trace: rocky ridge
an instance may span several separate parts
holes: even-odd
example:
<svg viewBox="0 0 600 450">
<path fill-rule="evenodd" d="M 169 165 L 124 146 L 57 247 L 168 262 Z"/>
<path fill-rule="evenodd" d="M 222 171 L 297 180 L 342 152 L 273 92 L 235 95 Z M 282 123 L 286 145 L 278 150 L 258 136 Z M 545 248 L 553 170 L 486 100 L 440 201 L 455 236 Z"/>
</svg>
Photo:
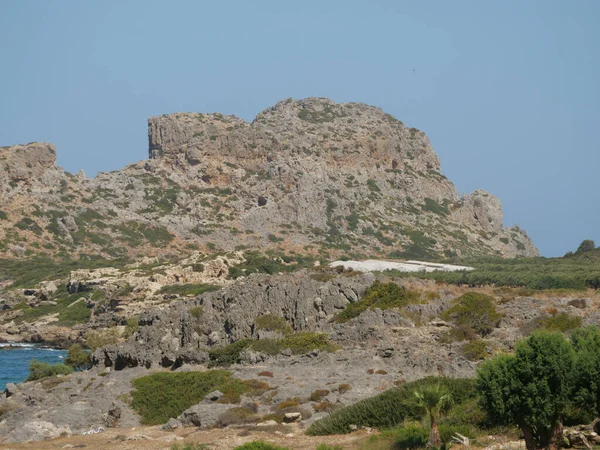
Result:
<svg viewBox="0 0 600 450">
<path fill-rule="evenodd" d="M 157 255 L 167 249 L 181 253 L 198 250 L 210 253 L 247 248 L 269 248 L 286 253 L 317 254 L 325 258 L 347 253 L 357 259 L 370 255 L 417 259 L 475 255 L 534 256 L 538 252 L 522 229 L 504 227 L 500 200 L 480 189 L 461 198 L 453 185 L 440 171 L 440 162 L 424 132 L 409 127 L 378 108 L 358 103 L 337 103 L 320 97 L 301 100 L 287 99 L 260 113 L 252 123 L 219 114 L 176 113 L 148 119 L 149 158 L 112 173 L 99 173 L 93 180 L 81 173 L 72 175 L 55 166 L 56 151 L 53 145 L 36 143 L 0 148 L 0 253 L 6 258 L 39 254 L 52 256 L 99 255 L 106 257 Z"/>
<path fill-rule="evenodd" d="M 275 275 L 253 274 L 225 285 L 218 291 L 202 294 L 192 299 L 181 299 L 154 305 L 139 315 L 139 329 L 121 343 L 104 346 L 93 353 L 94 367 L 89 371 L 9 387 L 0 402 L 0 434 L 6 442 L 57 435 L 61 432 L 79 434 L 100 427 L 134 427 L 139 425 L 139 418 L 132 409 L 129 397 L 132 379 L 167 369 L 175 371 L 206 370 L 212 349 L 245 339 L 257 341 L 281 338 L 281 332 L 257 325 L 264 316 L 282 318 L 294 333 L 325 332 L 338 347 L 332 351 L 312 350 L 296 354 L 285 348 L 275 354 L 248 348 L 240 354 L 240 363 L 227 368 L 236 377 L 243 380 L 265 379 L 270 389 L 251 398 L 243 397 L 240 404 L 218 403 L 219 393 L 214 393 L 169 422 L 164 428 L 225 426 L 228 411 L 248 402 L 252 403 L 260 416 L 267 416 L 276 405 L 291 398 L 297 399 L 301 407 L 293 411 L 303 427 L 327 413 L 319 410 L 323 403 L 337 406 L 350 404 L 399 384 L 431 375 L 471 377 L 479 363 L 464 352 L 469 341 L 459 340 L 451 342 L 443 339 L 453 325 L 440 319 L 454 300 L 469 289 L 436 285 L 433 281 L 414 279 L 395 279 L 395 283 L 420 293 L 421 301 L 399 308 L 366 310 L 348 322 L 332 321 L 336 314 L 357 302 L 375 281 L 390 282 L 386 274 L 362 273 L 338 270 L 305 270 Z M 537 319 L 563 313 L 580 318 L 583 325 L 600 325 L 600 300 L 597 296 L 583 297 L 579 293 L 519 295 L 517 290 L 482 288 L 493 295 L 501 319 L 485 339 L 485 351 L 489 354 L 511 350 L 517 340 L 528 333 Z M 328 392 L 317 400 L 310 396 L 319 389 Z M 350 390 L 338 391 L 340 385 L 350 386 Z"/>
</svg>

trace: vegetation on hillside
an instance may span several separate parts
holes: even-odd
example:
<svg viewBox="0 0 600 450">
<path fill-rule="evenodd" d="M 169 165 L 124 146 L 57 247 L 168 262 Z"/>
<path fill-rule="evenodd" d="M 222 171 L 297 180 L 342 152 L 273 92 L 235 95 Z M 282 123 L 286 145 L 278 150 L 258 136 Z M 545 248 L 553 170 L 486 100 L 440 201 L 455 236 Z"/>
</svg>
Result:
<svg viewBox="0 0 600 450">
<path fill-rule="evenodd" d="M 210 350 L 209 353 L 210 361 L 209 366 L 226 366 L 240 362 L 242 353 L 245 349 L 250 349 L 270 355 L 276 355 L 280 353 L 284 350 L 288 349 L 294 354 L 303 354 L 314 350 L 330 352 L 338 349 L 329 339 L 326 333 L 300 332 L 298 333 L 288 334 L 281 339 L 260 339 L 258 340 L 246 339 L 239 340 L 231 344 Z"/>
<path fill-rule="evenodd" d="M 251 391 L 250 387 L 242 381 L 231 376 L 229 372 L 222 370 L 212 370 L 204 372 L 160 372 L 133 380 L 134 389 L 131 393 L 132 397 L 132 407 L 140 416 L 143 424 L 154 425 L 164 423 L 170 419 L 178 416 L 186 409 L 198 403 L 209 393 L 219 389 L 224 395 L 220 402 L 225 403 L 235 403 L 239 401 L 241 395 Z"/>
<path fill-rule="evenodd" d="M 430 377 L 405 384 L 347 407 L 335 410 L 328 416 L 311 425 L 307 433 L 313 435 L 322 435 L 348 433 L 356 426 L 379 428 L 385 431 L 373 440 L 395 440 L 394 448 L 409 449 L 449 443 L 457 432 L 469 438 L 482 438 L 500 432 L 517 436 L 514 431 L 517 426 L 525 437 L 528 450 L 547 448 L 557 448 L 563 424 L 573 425 L 590 423 L 600 413 L 600 329 L 594 326 L 573 331 L 568 341 L 561 333 L 540 330 L 518 343 L 514 355 L 500 355 L 480 365 L 476 379 L 454 379 Z M 439 412 L 448 411 L 441 419 L 436 431 Z M 423 411 L 427 417 L 420 421 Z"/>
<path fill-rule="evenodd" d="M 555 289 L 582 289 L 589 288 L 600 289 L 600 250 L 596 249 L 554 258 L 546 258 L 542 257 L 509 259 L 495 258 L 488 258 L 472 260 L 461 260 L 456 262 L 476 268 L 472 271 L 451 272 L 411 273 L 403 273 L 395 271 L 385 272 L 392 275 L 402 277 L 412 277 L 416 276 L 452 284 L 476 287 L 487 285 L 518 287 L 523 287 L 536 290 Z"/>
</svg>

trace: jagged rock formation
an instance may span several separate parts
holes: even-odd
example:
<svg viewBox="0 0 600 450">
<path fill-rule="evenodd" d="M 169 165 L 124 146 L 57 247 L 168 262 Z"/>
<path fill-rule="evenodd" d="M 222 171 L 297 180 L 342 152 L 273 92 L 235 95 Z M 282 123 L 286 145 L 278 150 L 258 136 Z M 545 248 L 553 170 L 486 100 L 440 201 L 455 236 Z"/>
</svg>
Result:
<svg viewBox="0 0 600 450">
<path fill-rule="evenodd" d="M 424 132 L 411 128 L 379 109 L 359 103 L 337 104 L 327 99 L 313 98 L 298 101 L 287 99 L 260 113 L 251 124 L 236 117 L 213 114 L 178 113 L 148 119 L 149 159 L 115 172 L 99 174 L 93 179 L 66 173 L 54 166 L 55 150 L 49 143 L 3 148 L 0 153 L 4 189 L 1 194 L 0 249 L 4 257 L 36 253 L 61 254 L 152 255 L 165 248 L 181 251 L 192 248 L 210 252 L 265 247 L 290 252 L 329 255 L 349 254 L 356 259 L 369 255 L 405 258 L 482 255 L 537 255 L 537 251 L 521 228 L 504 228 L 500 200 L 480 189 L 462 199 L 451 182 L 440 173 L 440 162 Z"/>
</svg>

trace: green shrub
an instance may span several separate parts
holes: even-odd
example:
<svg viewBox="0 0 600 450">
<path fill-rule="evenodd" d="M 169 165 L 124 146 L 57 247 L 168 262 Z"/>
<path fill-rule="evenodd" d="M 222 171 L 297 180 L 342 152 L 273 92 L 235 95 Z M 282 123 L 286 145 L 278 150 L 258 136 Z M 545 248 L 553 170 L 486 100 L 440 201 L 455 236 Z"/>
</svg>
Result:
<svg viewBox="0 0 600 450">
<path fill-rule="evenodd" d="M 195 296 L 200 295 L 204 293 L 215 291 L 220 289 L 220 286 L 205 284 L 175 284 L 164 286 L 156 293 L 163 295 Z"/>
<path fill-rule="evenodd" d="M 288 335 L 281 339 L 264 339 L 256 340 L 246 339 L 240 340 L 226 346 L 210 350 L 209 355 L 210 360 L 209 367 L 224 366 L 239 363 L 242 351 L 248 348 L 270 355 L 276 355 L 285 349 L 289 349 L 295 354 L 303 354 L 315 350 L 331 352 L 337 350 L 337 346 L 330 342 L 328 335 L 323 333 L 303 332 Z"/>
<path fill-rule="evenodd" d="M 139 323 L 138 318 L 134 317 L 127 319 L 123 335 L 126 339 L 133 335 L 139 331 Z"/>
<path fill-rule="evenodd" d="M 226 398 L 233 401 L 239 401 L 240 395 L 251 389 L 239 380 L 232 377 L 229 372 L 221 370 L 212 370 L 204 372 L 160 372 L 140 378 L 134 379 L 132 383 L 135 389 L 131 392 L 133 409 L 140 415 L 143 424 L 154 425 L 164 423 L 171 418 L 179 416 L 184 410 L 198 403 L 210 392 L 218 390 L 224 393 Z"/>
<path fill-rule="evenodd" d="M 271 331 L 278 332 L 282 334 L 288 334 L 293 331 L 291 327 L 285 318 L 269 314 L 257 317 L 255 321 L 256 327 L 259 330 Z"/>
<path fill-rule="evenodd" d="M 487 295 L 473 292 L 469 292 L 454 300 L 453 306 L 442 314 L 442 319 L 454 321 L 457 325 L 469 327 L 473 329 L 482 336 L 489 334 L 498 324 L 502 316 L 496 311 L 494 299 Z"/>
<path fill-rule="evenodd" d="M 339 323 L 343 323 L 358 316 L 367 309 L 373 309 L 377 308 L 381 309 L 400 308 L 409 304 L 418 303 L 420 300 L 420 293 L 408 290 L 392 282 L 388 283 L 383 283 L 376 281 L 371 287 L 367 289 L 364 295 L 360 301 L 354 303 L 350 303 L 343 311 L 336 315 L 334 320 Z"/>
<path fill-rule="evenodd" d="M 173 444 L 171 448 L 171 450 L 207 450 L 210 448 L 208 445 L 199 443 L 193 444 L 195 443 L 186 443 L 181 445 L 177 444 Z"/>
<path fill-rule="evenodd" d="M 86 335 L 86 345 L 93 351 L 99 348 L 118 343 L 119 341 L 119 334 L 117 328 L 109 328 L 107 329 L 89 332 Z"/>
<path fill-rule="evenodd" d="M 371 398 L 365 399 L 346 407 L 335 410 L 328 416 L 312 424 L 306 434 L 315 435 L 344 434 L 351 432 L 350 425 L 383 429 L 395 427 L 406 418 L 417 416 L 416 412 L 410 404 L 413 392 L 428 386 L 441 385 L 449 390 L 456 406 L 476 397 L 475 382 L 471 379 L 455 379 L 436 377 L 428 377 L 423 379 L 407 383 L 398 388 L 391 389 Z M 452 409 L 447 417 L 451 417 Z"/>
<path fill-rule="evenodd" d="M 450 442 L 453 437 L 458 433 L 471 439 L 476 438 L 478 433 L 472 426 L 466 425 L 455 425 L 439 424 L 439 430 L 441 441 L 446 444 Z"/>
<path fill-rule="evenodd" d="M 67 365 L 63 364 L 51 364 L 43 362 L 38 361 L 34 359 L 29 364 L 29 373 L 28 377 L 25 381 L 33 381 L 38 380 L 49 377 L 59 375 L 68 375 L 73 372 L 73 368 Z"/>
<path fill-rule="evenodd" d="M 441 215 L 448 215 L 450 212 L 446 206 L 441 205 L 434 200 L 430 198 L 424 198 L 425 202 L 422 208 L 427 211 L 433 212 L 433 213 Z"/>
<path fill-rule="evenodd" d="M 397 431 L 398 436 L 395 442 L 394 448 L 401 449 L 413 449 L 424 448 L 427 444 L 429 436 L 429 430 L 420 426 L 412 425 L 408 425 L 410 426 L 398 428 Z"/>
<path fill-rule="evenodd" d="M 309 400 L 315 402 L 319 402 L 331 392 L 328 390 L 317 390 L 310 394 Z"/>
<path fill-rule="evenodd" d="M 480 339 L 474 339 L 464 344 L 462 350 L 466 358 L 472 361 L 477 361 L 485 359 L 488 355 L 486 343 Z"/>
<path fill-rule="evenodd" d="M 565 312 L 554 315 L 551 315 L 544 318 L 540 323 L 541 327 L 551 331 L 566 332 L 582 326 L 583 318 L 579 316 L 575 316 Z"/>
<path fill-rule="evenodd" d="M 561 334 L 544 331 L 538 331 L 525 340 L 518 343 L 514 355 L 501 355 L 480 364 L 477 374 L 477 387 L 481 397 L 481 404 L 491 420 L 498 424 L 518 425 L 524 434 L 528 448 L 554 448 L 560 435 L 561 421 L 573 396 L 573 368 L 575 360 L 573 349 Z"/>
<path fill-rule="evenodd" d="M 375 180 L 371 179 L 368 179 L 367 181 L 367 185 L 370 191 L 373 192 L 380 192 L 380 189 Z"/>
<path fill-rule="evenodd" d="M 222 366 L 227 366 L 233 364 L 239 363 L 240 359 L 240 355 L 242 351 L 250 346 L 252 342 L 250 339 L 243 339 L 222 347 L 209 350 L 209 356 L 210 360 L 209 367 Z"/>
<path fill-rule="evenodd" d="M 8 215 L 4 211 L 0 210 L 0 220 L 6 220 L 8 219 Z"/>
<path fill-rule="evenodd" d="M 192 317 L 193 317 L 197 320 L 199 320 L 202 318 L 203 314 L 203 307 L 201 306 L 197 306 L 189 309 L 188 311 Z"/>
<path fill-rule="evenodd" d="M 15 222 L 15 227 L 24 230 L 30 231 L 37 235 L 41 235 L 43 232 L 42 228 L 32 219 L 28 217 L 25 217 L 16 223 Z"/>
<path fill-rule="evenodd" d="M 582 241 L 575 253 L 578 254 L 593 251 L 596 247 L 595 242 L 592 240 L 586 240 Z"/>
<path fill-rule="evenodd" d="M 558 289 L 580 290 L 588 287 L 594 289 L 600 288 L 600 251 L 595 250 L 565 257 L 547 258 L 542 257 L 505 259 L 495 258 L 462 259 L 458 263 L 476 268 L 472 271 L 454 272 L 406 273 L 394 272 L 396 277 L 418 277 L 453 284 L 473 287 L 489 285 L 515 287 L 524 287 L 537 290 Z"/>
<path fill-rule="evenodd" d="M 336 346 L 330 342 L 328 335 L 324 333 L 303 332 L 301 333 L 297 333 L 287 336 L 280 340 L 280 344 L 283 349 L 289 348 L 295 354 L 301 354 L 309 352 L 313 350 L 327 351 L 330 352 L 337 350 Z"/>
<path fill-rule="evenodd" d="M 234 448 L 234 450 L 290 450 L 290 449 L 267 443 L 260 441 L 254 441 Z"/>
<path fill-rule="evenodd" d="M 90 355 L 88 352 L 86 352 L 80 344 L 74 344 L 69 347 L 67 357 L 65 361 L 66 364 L 76 370 L 86 370 L 91 366 Z"/>
<path fill-rule="evenodd" d="M 316 450 L 343 450 L 343 447 L 339 446 L 333 446 L 325 444 L 321 444 L 316 447 Z"/>
</svg>

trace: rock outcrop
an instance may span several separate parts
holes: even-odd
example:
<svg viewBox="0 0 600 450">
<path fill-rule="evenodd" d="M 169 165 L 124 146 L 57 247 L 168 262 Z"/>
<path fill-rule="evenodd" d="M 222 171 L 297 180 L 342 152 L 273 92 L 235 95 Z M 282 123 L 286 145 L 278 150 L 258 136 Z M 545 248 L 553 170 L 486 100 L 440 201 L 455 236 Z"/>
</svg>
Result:
<svg viewBox="0 0 600 450">
<path fill-rule="evenodd" d="M 440 170 L 440 162 L 424 132 L 408 126 L 377 108 L 358 103 L 338 103 L 318 97 L 302 100 L 287 99 L 260 113 L 252 123 L 219 114 L 176 113 L 148 119 L 149 159 L 110 173 L 101 173 L 94 179 L 67 174 L 54 166 L 54 146 L 38 143 L 5 148 L 0 152 L 0 177 L 6 178 L 0 225 L 0 253 L 12 257 L 28 253 L 44 252 L 95 253 L 113 257 L 134 253 L 153 256 L 166 247 L 180 251 L 195 247 L 208 252 L 231 251 L 237 248 L 272 248 L 283 252 L 343 254 L 351 250 L 356 256 L 373 255 L 423 259 L 449 256 L 498 255 L 506 257 L 538 255 L 536 249 L 521 228 L 504 228 L 500 200 L 480 189 L 463 198 Z"/>
</svg>

